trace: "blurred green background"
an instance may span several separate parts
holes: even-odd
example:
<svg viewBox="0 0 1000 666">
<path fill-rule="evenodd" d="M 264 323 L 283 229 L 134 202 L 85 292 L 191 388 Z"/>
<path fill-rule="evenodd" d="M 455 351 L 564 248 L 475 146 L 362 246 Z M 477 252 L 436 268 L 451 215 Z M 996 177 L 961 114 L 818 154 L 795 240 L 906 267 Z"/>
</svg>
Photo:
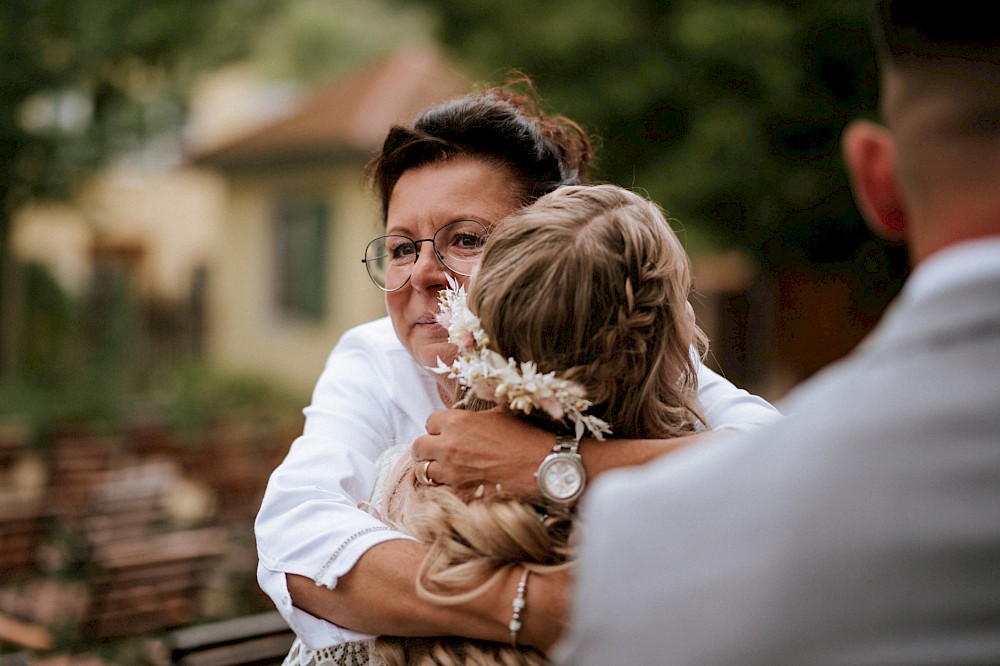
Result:
<svg viewBox="0 0 1000 666">
<path fill-rule="evenodd" d="M 262 77 L 304 89 L 329 81 L 405 43 L 436 43 L 479 82 L 498 81 L 515 69 L 531 76 L 547 110 L 573 117 L 599 141 L 598 179 L 644 190 L 676 219 L 693 256 L 735 247 L 765 276 L 778 276 L 792 267 L 809 274 L 850 275 L 853 297 L 870 324 L 898 288 L 906 270 L 902 251 L 876 240 L 865 228 L 852 201 L 838 149 L 839 134 L 850 117 L 876 114 L 876 74 L 863 2 L 626 1 L 574 0 L 488 2 L 453 0 L 347 2 L 343 0 L 172 0 L 165 2 L 6 0 L 0 9 L 0 203 L 0 344 L 0 376 L 5 384 L 59 386 L 94 363 L 127 365 L 128 303 L 105 303 L 109 315 L 87 319 L 38 275 L 24 275 L 10 249 L 11 214 L 29 202 L 69 196 L 81 177 L 123 153 L 140 152 L 172 135 L 179 143 L 187 116 L 191 88 L 201 74 L 233 61 L 249 62 Z M 44 101 L 53 109 L 42 121 L 26 122 L 26 110 Z M 119 368 L 117 379 L 136 379 L 142 372 Z"/>
<path fill-rule="evenodd" d="M 907 274 L 905 252 L 871 236 L 854 206 L 839 151 L 839 135 L 851 117 L 877 117 L 877 73 L 862 0 L 788 2 L 775 0 L 503 0 L 2 0 L 0 12 L 0 424 L 15 423 L 29 449 L 44 450 L 70 425 L 93 432 L 118 434 L 145 417 L 165 427 L 189 452 L 208 433 L 235 423 L 254 423 L 279 439 L 267 442 L 270 467 L 290 441 L 309 396 L 261 377 L 215 368 L 192 331 L 174 331 L 168 353 L 157 353 L 156 303 L 140 302 L 126 275 L 70 293 L 40 265 L 20 260 L 11 247 L 16 212 L 42 202 L 72 200 L 83 180 L 123 157 L 181 161 L 195 87 L 203 75 L 237 62 L 274 87 L 306 94 L 408 44 L 434 44 L 478 83 L 497 82 L 516 71 L 532 77 L 545 109 L 575 119 L 598 141 L 597 179 L 639 189 L 665 207 L 698 267 L 716 258 L 739 257 L 732 287 L 695 282 L 716 294 L 701 307 L 712 323 L 714 363 L 736 382 L 774 398 L 847 350 L 872 326 Z M 216 616 L 230 616 L 267 606 L 252 597 L 216 606 Z M 248 537 L 254 508 L 250 502 L 239 526 Z M 90 649 L 69 633 L 61 645 Z M 269 467 L 264 464 L 250 483 L 263 484 Z M 726 283 L 726 260 L 712 278 Z M 253 588 L 252 570 L 246 570 L 241 585 Z"/>
</svg>

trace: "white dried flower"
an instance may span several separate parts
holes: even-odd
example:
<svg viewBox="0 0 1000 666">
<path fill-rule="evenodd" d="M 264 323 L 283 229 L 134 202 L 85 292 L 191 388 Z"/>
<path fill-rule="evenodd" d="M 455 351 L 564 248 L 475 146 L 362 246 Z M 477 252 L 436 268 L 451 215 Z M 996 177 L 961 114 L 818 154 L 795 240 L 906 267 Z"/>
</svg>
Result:
<svg viewBox="0 0 1000 666">
<path fill-rule="evenodd" d="M 489 340 L 478 318 L 468 307 L 466 290 L 449 276 L 450 289 L 440 291 L 440 311 L 436 319 L 448 331 L 449 341 L 458 348 L 456 359 L 450 366 L 439 358 L 436 367 L 428 369 L 455 379 L 472 394 L 489 401 L 506 403 L 510 409 L 529 414 L 538 409 L 556 421 L 570 420 L 575 426 L 575 435 L 578 440 L 588 431 L 595 439 L 604 440 L 604 435 L 612 433 L 609 424 L 594 416 L 584 414 L 591 405 L 582 387 L 574 382 L 558 378 L 555 372 L 540 374 L 535 363 L 530 361 L 519 363 L 513 358 L 505 359 L 498 353 L 488 348 Z M 465 404 L 467 397 L 457 404 Z"/>
</svg>

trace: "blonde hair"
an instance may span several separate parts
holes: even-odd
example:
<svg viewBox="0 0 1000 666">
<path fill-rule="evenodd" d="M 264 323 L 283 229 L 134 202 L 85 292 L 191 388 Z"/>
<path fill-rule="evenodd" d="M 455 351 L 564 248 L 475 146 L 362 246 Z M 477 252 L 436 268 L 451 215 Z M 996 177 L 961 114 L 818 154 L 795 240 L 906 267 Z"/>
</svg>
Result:
<svg viewBox="0 0 1000 666">
<path fill-rule="evenodd" d="M 504 221 L 490 237 L 478 272 L 469 290 L 469 303 L 491 340 L 491 346 L 503 356 L 537 363 L 541 372 L 553 371 L 584 386 L 594 406 L 589 411 L 610 423 L 616 437 L 663 438 L 691 433 L 703 419 L 697 404 L 697 371 L 692 344 L 703 354 L 707 345 L 705 337 L 695 324 L 687 300 L 691 285 L 689 259 L 658 205 L 635 193 L 612 185 L 562 187 Z"/>
<path fill-rule="evenodd" d="M 695 432 L 705 421 L 697 405 L 697 360 L 691 346 L 704 353 L 706 339 L 695 324 L 687 299 L 690 286 L 690 262 L 659 206 L 630 191 L 610 185 L 562 187 L 500 223 L 488 242 L 479 271 L 469 287 L 469 307 L 478 315 L 495 351 L 519 361 L 534 361 L 540 369 L 580 383 L 594 404 L 590 412 L 611 423 L 614 437 L 667 438 Z M 574 549 L 571 516 L 548 516 L 542 507 L 499 494 L 465 503 L 447 490 L 416 483 L 411 459 L 405 454 L 389 473 L 383 511 L 384 520 L 430 546 L 417 582 L 419 594 L 440 604 L 460 603 L 489 590 L 511 567 L 522 566 L 540 572 L 568 566 Z M 376 640 L 376 652 L 391 666 L 480 664 L 543 665 L 545 656 L 532 649 L 454 638 L 382 638 Z"/>
</svg>

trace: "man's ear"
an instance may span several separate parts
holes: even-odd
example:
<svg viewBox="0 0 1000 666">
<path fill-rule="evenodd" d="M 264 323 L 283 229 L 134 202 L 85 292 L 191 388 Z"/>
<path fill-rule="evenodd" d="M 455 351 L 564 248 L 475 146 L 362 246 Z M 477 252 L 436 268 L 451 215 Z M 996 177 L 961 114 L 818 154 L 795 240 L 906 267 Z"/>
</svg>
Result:
<svg viewBox="0 0 1000 666">
<path fill-rule="evenodd" d="M 902 241 L 906 235 L 907 219 L 897 176 L 894 139 L 887 128 L 871 122 L 857 119 L 847 127 L 842 137 L 842 149 L 844 158 L 850 173 L 855 200 L 871 228 L 878 234 L 891 241 Z"/>
</svg>

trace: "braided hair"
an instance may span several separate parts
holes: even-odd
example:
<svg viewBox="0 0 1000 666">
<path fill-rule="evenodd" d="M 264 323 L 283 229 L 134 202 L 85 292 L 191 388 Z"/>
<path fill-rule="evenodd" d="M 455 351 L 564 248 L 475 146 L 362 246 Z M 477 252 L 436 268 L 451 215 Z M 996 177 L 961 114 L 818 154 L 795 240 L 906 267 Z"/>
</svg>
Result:
<svg viewBox="0 0 1000 666">
<path fill-rule="evenodd" d="M 469 290 L 469 306 L 477 313 L 497 352 L 506 357 L 535 362 L 541 372 L 553 371 L 584 386 L 594 405 L 589 412 L 609 422 L 616 437 L 663 438 L 689 434 L 705 423 L 697 403 L 697 360 L 692 354 L 692 344 L 704 354 L 705 337 L 696 326 L 687 300 L 691 283 L 688 257 L 659 207 L 639 195 L 612 185 L 563 187 L 520 212 L 505 219 L 490 238 L 479 271 Z"/>
</svg>

